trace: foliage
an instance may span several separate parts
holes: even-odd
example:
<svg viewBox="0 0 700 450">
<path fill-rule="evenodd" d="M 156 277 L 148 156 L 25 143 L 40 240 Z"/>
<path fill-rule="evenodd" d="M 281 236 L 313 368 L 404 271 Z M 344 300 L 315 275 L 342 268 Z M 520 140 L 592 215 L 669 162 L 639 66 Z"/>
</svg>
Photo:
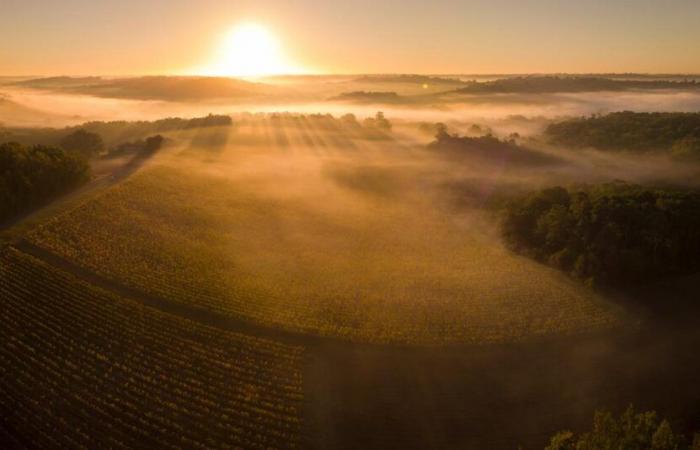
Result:
<svg viewBox="0 0 700 450">
<path fill-rule="evenodd" d="M 89 159 L 101 153 L 104 149 L 104 143 L 100 135 L 96 133 L 89 132 L 81 128 L 74 131 L 63 138 L 60 142 L 60 147 L 72 154 L 74 154 L 84 159 Z"/>
<path fill-rule="evenodd" d="M 602 77 L 570 76 L 521 76 L 482 82 L 472 81 L 464 87 L 453 92 L 472 94 L 493 94 L 516 93 L 528 94 L 533 93 L 540 94 L 564 92 L 621 91 L 635 89 L 698 89 L 700 85 L 694 81 L 638 80 L 620 80 Z"/>
<path fill-rule="evenodd" d="M 40 144 L 45 145 L 57 145 L 69 135 L 73 134 L 80 130 L 90 133 L 98 134 L 103 140 L 106 147 L 112 148 L 134 139 L 142 139 L 150 135 L 171 131 L 184 130 L 206 127 L 224 127 L 233 126 L 233 121 L 229 115 L 210 115 L 190 119 L 175 117 L 166 118 L 153 121 L 93 121 L 84 123 L 80 125 L 58 129 L 52 128 L 0 128 L 0 136 L 3 140 L 19 142 L 26 145 Z"/>
<path fill-rule="evenodd" d="M 124 143 L 109 150 L 106 156 L 111 158 L 135 153 L 144 155 L 153 153 L 160 149 L 166 139 L 161 135 L 149 136 L 144 140 L 140 140 Z"/>
<path fill-rule="evenodd" d="M 384 117 L 383 112 L 377 112 L 375 117 L 366 118 L 363 123 L 365 127 L 370 128 L 374 128 L 378 130 L 387 131 L 391 131 L 392 125 L 390 121 Z"/>
<path fill-rule="evenodd" d="M 547 165 L 556 164 L 560 161 L 552 156 L 518 145 L 514 139 L 501 140 L 490 134 L 477 137 L 460 136 L 456 134 L 449 134 L 444 124 L 439 123 L 434 126 L 436 130 L 435 141 L 427 145 L 429 149 L 442 152 L 449 155 L 459 157 L 474 158 L 478 160 L 507 165 Z"/>
<path fill-rule="evenodd" d="M 683 435 L 674 432 L 667 420 L 659 420 L 655 412 L 637 412 L 630 405 L 622 415 L 616 419 L 609 411 L 596 411 L 593 421 L 593 427 L 591 431 L 577 435 L 569 431 L 560 432 L 553 436 L 545 450 L 680 450 L 684 449 L 695 450 L 695 446 L 690 447 L 685 445 Z"/>
<path fill-rule="evenodd" d="M 304 356 L 302 348 L 211 327 L 155 309 L 96 287 L 12 247 L 0 254 L 0 297 L 2 301 L 2 325 L 0 335 L 0 430 L 11 430 L 26 448 L 299 448 L 303 396 L 301 363 Z"/>
<path fill-rule="evenodd" d="M 331 100 L 364 102 L 372 103 L 370 102 L 380 102 L 391 103 L 399 101 L 401 99 L 396 92 L 372 91 L 355 91 L 343 93 L 331 99 Z"/>
<path fill-rule="evenodd" d="M 55 147 L 38 146 L 26 147 L 16 143 L 0 144 L 0 220 L 5 220 L 18 213 L 40 204 L 85 182 L 89 177 L 89 167 L 85 161 L 68 154 L 63 150 Z"/>
<path fill-rule="evenodd" d="M 363 83 L 401 83 L 421 85 L 427 84 L 442 85 L 463 85 L 464 82 L 456 78 L 437 77 L 422 75 L 399 74 L 395 75 L 367 75 L 356 78 L 352 81 Z"/>
<path fill-rule="evenodd" d="M 549 125 L 545 132 L 551 143 L 576 147 L 591 147 L 607 150 L 625 150 L 646 152 L 651 151 L 670 151 L 673 156 L 700 158 L 700 113 L 639 113 L 626 111 L 616 113 L 571 119 Z"/>
<path fill-rule="evenodd" d="M 502 224 L 502 233 L 508 245 L 516 251 L 526 254 L 590 282 L 615 285 L 645 282 L 667 276 L 687 273 L 700 269 L 700 192 L 678 189 L 649 188 L 621 183 L 611 183 L 597 186 L 572 189 L 557 187 L 542 190 L 510 202 L 506 209 Z"/>
</svg>

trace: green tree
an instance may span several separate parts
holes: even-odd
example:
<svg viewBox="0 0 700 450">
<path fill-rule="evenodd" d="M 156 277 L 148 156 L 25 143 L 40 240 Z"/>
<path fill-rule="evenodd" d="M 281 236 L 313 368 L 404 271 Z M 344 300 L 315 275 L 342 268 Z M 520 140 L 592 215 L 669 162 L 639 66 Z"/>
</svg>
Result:
<svg viewBox="0 0 700 450">
<path fill-rule="evenodd" d="M 546 450 L 670 450 L 695 449 L 684 444 L 684 437 L 680 434 L 674 433 L 668 421 L 659 419 L 654 411 L 642 412 L 637 412 L 630 405 L 625 412 L 617 419 L 609 411 L 596 411 L 593 422 L 593 427 L 591 431 L 577 435 L 570 431 L 563 431 L 556 434 L 551 438 Z"/>
<path fill-rule="evenodd" d="M 78 129 L 63 138 L 60 143 L 61 148 L 71 153 L 79 156 L 83 158 L 88 159 L 101 153 L 104 149 L 104 143 L 102 139 L 98 134 L 86 131 L 83 129 Z"/>
</svg>

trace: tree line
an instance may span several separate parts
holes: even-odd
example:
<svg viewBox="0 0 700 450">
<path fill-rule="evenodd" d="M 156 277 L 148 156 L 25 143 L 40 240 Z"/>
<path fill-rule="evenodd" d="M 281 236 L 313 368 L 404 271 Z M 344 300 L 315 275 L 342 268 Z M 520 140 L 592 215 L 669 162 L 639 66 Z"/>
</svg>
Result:
<svg viewBox="0 0 700 450">
<path fill-rule="evenodd" d="M 672 81 L 666 80 L 624 80 L 590 76 L 523 76 L 506 78 L 483 82 L 474 81 L 468 82 L 466 86 L 452 92 L 467 94 L 502 94 L 506 93 L 519 94 L 535 93 L 540 94 L 566 92 L 624 91 L 634 89 L 695 89 L 700 88 L 700 84 L 693 80 Z"/>
<path fill-rule="evenodd" d="M 226 126 L 233 126 L 233 119 L 227 115 L 220 115 L 210 114 L 206 116 L 190 118 L 171 117 L 152 121 L 90 121 L 80 125 L 62 128 L 20 128 L 0 127 L 0 142 L 17 142 L 27 145 L 64 145 L 63 141 L 68 136 L 81 130 L 99 135 L 104 142 L 104 147 L 110 148 L 120 145 L 128 139 L 143 139 L 149 136 L 165 132 L 198 128 L 203 127 Z"/>
<path fill-rule="evenodd" d="M 436 151 L 448 156 L 474 159 L 486 162 L 511 165 L 544 166 L 561 163 L 558 158 L 521 145 L 517 141 L 518 135 L 514 134 L 506 139 L 500 139 L 490 134 L 475 137 L 461 136 L 455 133 L 449 133 L 446 126 L 440 122 L 433 126 L 435 133 L 435 140 L 426 146 L 429 150 Z M 478 132 L 483 130 L 477 126 Z"/>
<path fill-rule="evenodd" d="M 669 276 L 691 273 L 700 269 L 700 191 L 675 188 L 653 188 L 617 182 L 579 188 L 554 187 L 541 190 L 508 202 L 503 215 L 501 231 L 506 243 L 511 249 L 558 268 L 593 285 L 623 286 L 646 282 Z"/>
<path fill-rule="evenodd" d="M 602 115 L 596 115 L 571 119 L 549 125 L 544 132 L 551 143 L 579 148 L 584 147 L 592 147 L 605 150 L 618 151 L 622 150 L 648 152 L 653 151 L 663 151 L 680 158 L 700 158 L 700 113 L 638 113 L 625 111 Z"/>
<path fill-rule="evenodd" d="M 570 431 L 562 431 L 553 436 L 545 450 L 700 450 L 700 433 L 696 433 L 692 440 L 688 440 L 684 435 L 673 430 L 668 420 L 660 419 L 655 411 L 638 412 L 630 405 L 617 419 L 610 411 L 601 410 L 595 412 L 592 430 L 577 435 Z"/>
<path fill-rule="evenodd" d="M 0 221 L 9 220 L 17 214 L 44 203 L 56 196 L 80 185 L 89 179 L 89 167 L 86 160 L 71 154 L 60 148 L 40 145 L 34 146 L 26 146 L 16 143 L 1 143 L 0 148 Z"/>
</svg>

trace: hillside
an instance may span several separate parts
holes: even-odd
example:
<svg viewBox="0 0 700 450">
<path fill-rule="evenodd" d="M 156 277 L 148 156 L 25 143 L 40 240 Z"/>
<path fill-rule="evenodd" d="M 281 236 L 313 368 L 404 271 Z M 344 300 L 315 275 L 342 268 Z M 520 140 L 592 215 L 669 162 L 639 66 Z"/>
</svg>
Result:
<svg viewBox="0 0 700 450">
<path fill-rule="evenodd" d="M 40 78 L 20 82 L 15 85 L 23 87 L 110 98 L 149 100 L 185 101 L 256 98 L 272 90 L 268 86 L 232 78 L 212 77 L 149 76 L 130 78 L 116 78 L 112 79 L 97 77 L 74 78 L 65 77 Z"/>
</svg>

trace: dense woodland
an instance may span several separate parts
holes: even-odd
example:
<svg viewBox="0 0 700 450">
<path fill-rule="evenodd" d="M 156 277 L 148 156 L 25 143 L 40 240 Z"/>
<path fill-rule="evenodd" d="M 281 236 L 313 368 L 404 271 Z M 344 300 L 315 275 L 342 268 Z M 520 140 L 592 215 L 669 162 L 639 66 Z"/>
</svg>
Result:
<svg viewBox="0 0 700 450">
<path fill-rule="evenodd" d="M 606 150 L 655 151 L 666 151 L 677 157 L 700 158 L 700 113 L 638 113 L 627 111 L 572 119 L 548 125 L 545 134 L 552 143 L 574 147 L 593 147 Z"/>
<path fill-rule="evenodd" d="M 561 269 L 575 277 L 597 285 L 625 285 L 656 280 L 668 276 L 691 273 L 700 269 L 700 192 L 680 189 L 650 188 L 622 183 L 611 183 L 577 189 L 558 187 L 548 188 L 508 203 L 502 223 L 502 232 L 506 242 L 514 250 Z"/>
<path fill-rule="evenodd" d="M 89 177 L 89 166 L 85 160 L 70 154 L 61 148 L 44 146 L 25 146 L 15 143 L 0 144 L 0 222 L 10 219 L 16 214 L 43 203 L 55 196 L 65 192 L 87 181 Z"/>
</svg>

